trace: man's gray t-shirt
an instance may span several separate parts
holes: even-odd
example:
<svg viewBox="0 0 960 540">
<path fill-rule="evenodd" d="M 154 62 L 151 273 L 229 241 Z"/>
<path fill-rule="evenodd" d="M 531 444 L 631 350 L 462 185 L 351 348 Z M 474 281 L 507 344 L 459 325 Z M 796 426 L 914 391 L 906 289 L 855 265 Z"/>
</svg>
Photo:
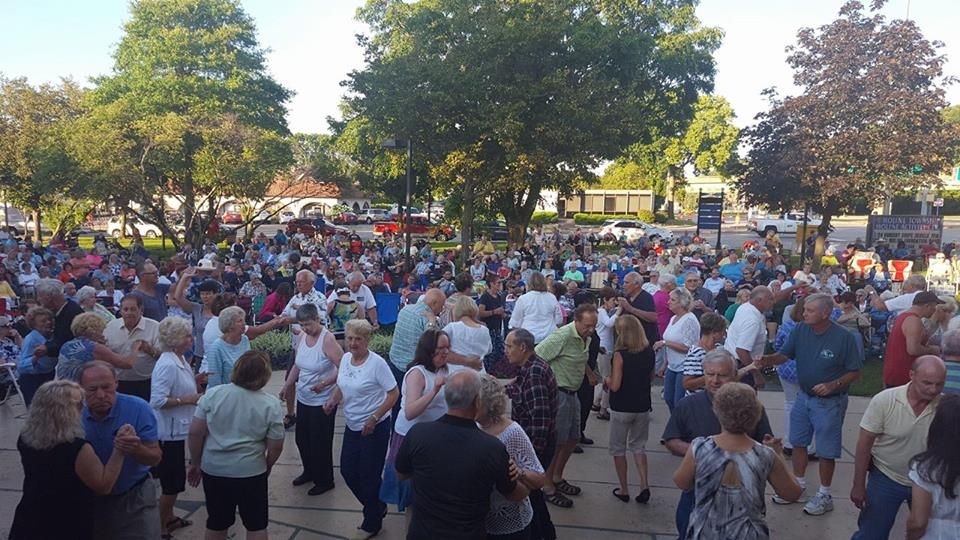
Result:
<svg viewBox="0 0 960 540">
<path fill-rule="evenodd" d="M 708 391 L 702 391 L 685 397 L 678 402 L 669 419 L 663 434 L 662 440 L 679 439 L 689 443 L 695 438 L 716 435 L 721 432 L 721 426 L 712 408 L 712 399 Z M 754 431 L 750 435 L 755 441 L 762 442 L 764 435 L 773 434 L 765 409 Z"/>
<path fill-rule="evenodd" d="M 835 381 L 847 373 L 862 370 L 864 359 L 862 346 L 857 341 L 858 337 L 832 321 L 825 333 L 817 335 L 807 323 L 802 322 L 797 324 L 779 353 L 796 360 L 797 377 L 801 389 L 808 394 L 813 394 L 812 388 L 818 384 Z"/>
</svg>

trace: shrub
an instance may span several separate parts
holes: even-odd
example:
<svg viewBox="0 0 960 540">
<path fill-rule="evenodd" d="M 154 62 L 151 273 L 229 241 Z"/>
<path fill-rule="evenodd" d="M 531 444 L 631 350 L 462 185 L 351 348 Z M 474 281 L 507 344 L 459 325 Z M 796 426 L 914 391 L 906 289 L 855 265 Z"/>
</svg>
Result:
<svg viewBox="0 0 960 540">
<path fill-rule="evenodd" d="M 391 209 L 393 205 L 390 203 L 372 203 L 369 208 L 390 210 Z"/>
<path fill-rule="evenodd" d="M 372 351 L 387 359 L 388 359 L 390 350 L 392 343 L 392 333 L 389 334 L 384 332 L 376 332 L 371 336 L 368 348 Z"/>
<path fill-rule="evenodd" d="M 558 220 L 558 216 L 557 212 L 534 212 L 529 223 L 534 224 L 539 224 L 556 223 Z"/>
<path fill-rule="evenodd" d="M 648 223 L 652 223 L 656 220 L 654 212 L 647 210 L 641 210 L 637 212 L 637 219 L 644 222 Z"/>
<path fill-rule="evenodd" d="M 667 214 L 664 212 L 657 212 L 655 213 L 653 222 L 659 224 L 666 223 L 668 220 Z"/>
<path fill-rule="evenodd" d="M 292 350 L 292 341 L 291 334 L 289 330 L 283 331 L 273 331 L 265 333 L 251 341 L 250 344 L 252 350 L 263 351 L 268 353 L 273 357 L 282 355 L 288 353 Z"/>
</svg>

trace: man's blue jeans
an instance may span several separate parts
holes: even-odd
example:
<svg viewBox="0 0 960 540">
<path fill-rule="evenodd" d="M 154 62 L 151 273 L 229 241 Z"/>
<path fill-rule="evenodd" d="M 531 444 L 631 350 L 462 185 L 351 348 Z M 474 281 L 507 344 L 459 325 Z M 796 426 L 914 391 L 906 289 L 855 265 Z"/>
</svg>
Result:
<svg viewBox="0 0 960 540">
<path fill-rule="evenodd" d="M 684 540 L 688 527 L 691 514 L 695 504 L 695 494 L 693 489 L 687 491 L 683 491 L 678 502 L 675 516 L 678 533 L 678 540 Z"/>
<path fill-rule="evenodd" d="M 860 513 L 858 520 L 859 530 L 852 536 L 852 540 L 884 540 L 888 538 L 897 516 L 900 506 L 904 501 L 910 506 L 912 494 L 911 487 L 900 484 L 894 481 L 881 472 L 875 467 L 871 466 L 868 475 L 866 490 L 866 505 Z"/>
</svg>

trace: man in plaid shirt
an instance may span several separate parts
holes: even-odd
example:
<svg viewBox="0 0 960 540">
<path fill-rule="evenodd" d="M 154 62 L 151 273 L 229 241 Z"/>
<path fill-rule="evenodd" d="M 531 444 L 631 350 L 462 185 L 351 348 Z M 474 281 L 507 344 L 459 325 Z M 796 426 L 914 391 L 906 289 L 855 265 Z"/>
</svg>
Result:
<svg viewBox="0 0 960 540">
<path fill-rule="evenodd" d="M 552 369 L 534 353 L 534 336 L 526 329 L 514 329 L 507 336 L 505 342 L 505 352 L 510 363 L 519 367 L 518 376 L 505 388 L 512 402 L 512 418 L 524 429 L 532 444 L 539 460 L 545 469 L 549 466 L 554 454 L 556 443 L 555 425 L 558 407 L 557 384 Z M 531 538 L 551 540 L 556 539 L 556 533 L 547 508 L 543 490 L 530 491 L 529 496 L 534 513 L 531 529 Z"/>
</svg>

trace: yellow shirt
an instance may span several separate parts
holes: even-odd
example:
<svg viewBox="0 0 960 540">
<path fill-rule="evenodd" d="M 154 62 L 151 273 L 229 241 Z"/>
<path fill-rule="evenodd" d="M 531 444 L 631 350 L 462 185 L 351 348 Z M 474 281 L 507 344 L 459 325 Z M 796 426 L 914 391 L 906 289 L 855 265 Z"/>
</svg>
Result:
<svg viewBox="0 0 960 540">
<path fill-rule="evenodd" d="M 939 400 L 939 396 L 922 411 L 919 416 L 915 415 L 907 397 L 909 384 L 884 390 L 873 397 L 869 403 L 860 423 L 861 428 L 878 435 L 871 451 L 874 465 L 885 475 L 901 485 L 910 486 L 911 482 L 908 476 L 910 460 L 916 455 L 926 450 L 927 435 Z"/>
<path fill-rule="evenodd" d="M 487 255 L 493 254 L 495 251 L 495 247 L 493 243 L 488 240 L 478 240 L 475 244 L 473 248 L 473 252 L 476 253 L 482 252 Z"/>
<path fill-rule="evenodd" d="M 824 255 L 821 259 L 821 266 L 834 266 L 838 264 L 838 261 L 836 257 L 832 255 Z"/>
</svg>

